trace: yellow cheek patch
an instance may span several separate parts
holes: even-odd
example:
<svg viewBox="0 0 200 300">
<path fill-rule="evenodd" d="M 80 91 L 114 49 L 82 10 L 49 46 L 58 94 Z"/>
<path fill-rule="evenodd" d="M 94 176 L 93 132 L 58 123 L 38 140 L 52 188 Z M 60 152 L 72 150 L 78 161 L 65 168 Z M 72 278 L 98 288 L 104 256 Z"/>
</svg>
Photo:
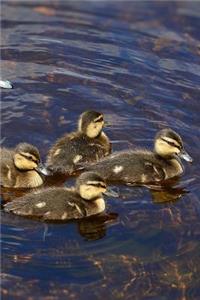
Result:
<svg viewBox="0 0 200 300">
<path fill-rule="evenodd" d="M 168 143 L 160 139 L 158 139 L 155 144 L 155 149 L 157 153 L 163 156 L 167 156 L 175 153 L 179 153 L 180 151 L 177 147 L 169 145 Z"/>
<path fill-rule="evenodd" d="M 36 168 L 37 167 L 37 163 L 33 161 L 28 160 L 28 159 L 21 155 L 17 153 L 16 155 L 15 153 L 14 160 L 15 165 L 18 169 L 25 170 L 31 170 Z"/>
<path fill-rule="evenodd" d="M 100 122 L 96 123 L 93 122 L 89 124 L 87 128 L 86 133 L 88 137 L 93 138 L 97 137 L 102 130 L 103 126 L 103 123 Z"/>
<path fill-rule="evenodd" d="M 102 192 L 106 190 L 106 188 L 98 187 L 90 185 L 84 184 L 80 186 L 80 193 L 81 197 L 87 200 L 89 200 L 99 196 Z"/>
</svg>

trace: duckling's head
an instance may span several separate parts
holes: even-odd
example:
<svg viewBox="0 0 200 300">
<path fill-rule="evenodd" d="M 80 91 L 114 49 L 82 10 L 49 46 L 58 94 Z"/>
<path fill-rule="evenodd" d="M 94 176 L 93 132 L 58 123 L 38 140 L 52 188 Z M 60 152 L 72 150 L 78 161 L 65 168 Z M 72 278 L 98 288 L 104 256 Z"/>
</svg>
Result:
<svg viewBox="0 0 200 300">
<path fill-rule="evenodd" d="M 187 161 L 192 162 L 192 159 L 189 154 L 185 151 L 183 146 L 183 142 L 179 134 L 178 134 L 174 131 L 168 128 L 167 128 L 158 132 L 155 138 L 154 148 L 156 153 L 161 156 L 165 158 L 173 158 L 178 156 L 179 157 Z"/>
<path fill-rule="evenodd" d="M 16 167 L 20 170 L 26 171 L 31 170 L 35 170 L 42 174 L 46 175 L 46 171 L 40 162 L 40 155 L 38 149 L 32 145 L 27 143 L 19 143 L 15 149 L 14 158 L 14 163 Z"/>
<path fill-rule="evenodd" d="M 105 193 L 106 191 L 106 184 L 104 180 L 101 176 L 96 173 L 92 172 L 85 172 L 80 175 L 76 182 L 76 189 L 77 191 L 83 199 L 88 200 L 94 200 L 102 197 L 102 193 Z"/>
<path fill-rule="evenodd" d="M 101 132 L 103 128 L 104 124 L 104 118 L 102 114 L 98 112 L 94 111 L 87 111 L 83 113 L 82 113 L 79 119 L 78 127 L 79 131 L 80 131 L 87 135 L 88 137 L 93 138 L 97 137 Z"/>
</svg>

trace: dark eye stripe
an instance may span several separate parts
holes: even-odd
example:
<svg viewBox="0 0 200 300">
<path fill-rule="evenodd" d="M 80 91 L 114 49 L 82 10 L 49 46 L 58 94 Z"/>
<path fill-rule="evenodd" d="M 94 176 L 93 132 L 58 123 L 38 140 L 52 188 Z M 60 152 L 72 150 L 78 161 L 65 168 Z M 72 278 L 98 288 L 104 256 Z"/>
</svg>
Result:
<svg viewBox="0 0 200 300">
<path fill-rule="evenodd" d="M 106 185 L 100 184 L 101 183 L 97 184 L 94 184 L 90 183 L 89 185 L 93 186 L 98 187 L 106 188 Z"/>
<path fill-rule="evenodd" d="M 27 156 L 21 153 L 20 154 L 20 155 L 27 159 L 32 161 L 36 163 L 38 163 L 38 160 L 35 159 L 31 156 Z"/>
<path fill-rule="evenodd" d="M 170 145 L 179 149 L 179 150 L 183 147 L 176 145 L 178 144 L 172 143 L 174 142 L 167 141 L 163 138 L 161 138 L 162 140 Z"/>
</svg>

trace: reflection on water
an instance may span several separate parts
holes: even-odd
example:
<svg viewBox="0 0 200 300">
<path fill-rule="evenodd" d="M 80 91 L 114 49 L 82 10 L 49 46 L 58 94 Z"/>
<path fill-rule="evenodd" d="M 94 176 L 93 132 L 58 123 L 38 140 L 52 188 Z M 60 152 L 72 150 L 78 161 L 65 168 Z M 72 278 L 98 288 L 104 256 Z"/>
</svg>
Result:
<svg viewBox="0 0 200 300">
<path fill-rule="evenodd" d="M 56 0 L 51 3 L 42 1 L 20 1 L 11 0 L 2 2 L 2 78 L 8 79 L 13 85 L 13 90 L 2 90 L 2 129 L 1 144 L 11 147 L 22 141 L 37 145 L 44 160 L 48 149 L 53 142 L 64 133 L 75 129 L 77 119 L 81 112 L 88 109 L 96 109 L 106 114 L 106 120 L 112 125 L 105 129 L 112 141 L 114 150 L 119 150 L 136 146 L 152 148 L 154 135 L 160 129 L 169 125 L 183 137 L 185 147 L 194 159 L 193 165 L 185 164 L 185 174 L 180 180 L 167 182 L 161 187 L 156 186 L 142 187 L 117 186 L 119 198 L 107 198 L 107 212 L 100 216 L 74 222 L 51 224 L 31 220 L 1 212 L 2 228 L 2 294 L 5 299 L 103 299 L 115 299 L 196 300 L 200 298 L 199 280 L 200 262 L 200 218 L 200 205 L 199 201 L 200 185 L 199 169 L 200 165 L 199 150 L 200 129 L 199 124 L 199 80 L 200 76 L 199 23 L 199 2 L 111 2 L 101 1 L 97 2 L 61 1 Z M 45 185 L 71 186 L 74 182 L 74 178 L 50 177 Z M 18 197 L 27 191 L 2 188 L 2 200 L 6 202 Z"/>
<path fill-rule="evenodd" d="M 187 192 L 185 189 L 181 188 L 173 188 L 169 187 L 164 189 L 158 190 L 152 189 L 151 192 L 153 201 L 155 204 L 158 203 L 162 204 L 167 202 L 176 201 L 182 197 L 182 195 L 186 194 Z"/>
</svg>

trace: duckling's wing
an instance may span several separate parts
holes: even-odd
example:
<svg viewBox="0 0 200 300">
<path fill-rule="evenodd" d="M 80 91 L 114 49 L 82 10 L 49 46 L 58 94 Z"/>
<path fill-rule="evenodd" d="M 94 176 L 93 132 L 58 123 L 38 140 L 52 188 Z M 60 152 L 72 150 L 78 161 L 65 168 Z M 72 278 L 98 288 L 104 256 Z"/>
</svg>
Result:
<svg viewBox="0 0 200 300">
<path fill-rule="evenodd" d="M 122 152 L 117 152 L 105 158 L 94 164 L 87 166 L 85 164 L 85 170 L 95 171 L 99 173 L 103 177 L 107 180 L 112 181 L 120 181 L 130 183 L 143 183 L 153 181 L 157 181 L 161 180 L 165 178 L 165 174 L 161 166 L 157 162 L 154 158 L 153 153 L 146 151 L 124 151 Z"/>
<path fill-rule="evenodd" d="M 165 179 L 165 173 L 163 169 L 160 165 L 155 163 L 156 162 L 148 161 L 148 160 L 144 162 L 144 174 L 150 175 L 149 176 L 150 180 L 148 181 L 160 181 Z"/>
<path fill-rule="evenodd" d="M 66 146 L 66 153 L 68 153 L 68 161 L 69 161 L 74 164 L 74 166 L 81 163 L 82 162 L 90 162 L 98 160 L 101 157 L 105 156 L 105 152 L 106 152 L 104 145 L 100 143 L 98 139 L 90 139 L 86 136 L 82 134 L 80 134 L 70 139 L 70 141 Z"/>
<path fill-rule="evenodd" d="M 82 160 L 83 157 L 82 152 L 80 148 L 80 141 L 79 136 L 76 136 L 76 134 L 69 134 L 71 135 L 66 135 L 58 140 L 54 146 L 50 149 L 47 159 L 47 167 L 52 171 L 56 173 L 69 174 L 73 173 L 76 163 L 77 163 Z"/>
<path fill-rule="evenodd" d="M 118 152 L 106 157 L 95 163 L 89 164 L 91 165 L 83 164 L 84 169 L 90 171 L 94 171 L 100 174 L 103 178 L 108 179 L 117 180 L 123 177 L 127 172 L 130 167 L 130 164 L 129 153 L 122 152 Z"/>
<path fill-rule="evenodd" d="M 63 138 L 59 139 L 49 152 L 47 163 L 48 168 L 54 172 L 64 173 L 70 174 L 74 171 L 80 168 L 80 165 L 85 162 L 90 162 L 95 161 L 104 156 L 107 151 L 103 145 L 99 141 L 95 139 L 89 139 L 86 135 L 76 133 L 72 133 L 72 134 L 64 136 Z"/>
<path fill-rule="evenodd" d="M 87 212 L 84 201 L 77 195 L 78 199 L 74 199 L 73 195 L 70 200 L 70 196 L 65 203 L 65 208 L 66 218 L 71 219 L 75 219 L 82 218 L 87 216 Z"/>
<path fill-rule="evenodd" d="M 84 207 L 81 203 L 78 202 L 78 203 L 69 197 L 69 199 L 65 199 L 65 201 L 59 201 L 61 199 L 58 199 L 58 201 L 57 205 L 53 207 L 48 207 L 48 210 L 41 216 L 43 220 L 47 220 L 64 221 L 73 219 L 77 219 L 82 218 L 87 216 L 87 213 Z"/>
</svg>

